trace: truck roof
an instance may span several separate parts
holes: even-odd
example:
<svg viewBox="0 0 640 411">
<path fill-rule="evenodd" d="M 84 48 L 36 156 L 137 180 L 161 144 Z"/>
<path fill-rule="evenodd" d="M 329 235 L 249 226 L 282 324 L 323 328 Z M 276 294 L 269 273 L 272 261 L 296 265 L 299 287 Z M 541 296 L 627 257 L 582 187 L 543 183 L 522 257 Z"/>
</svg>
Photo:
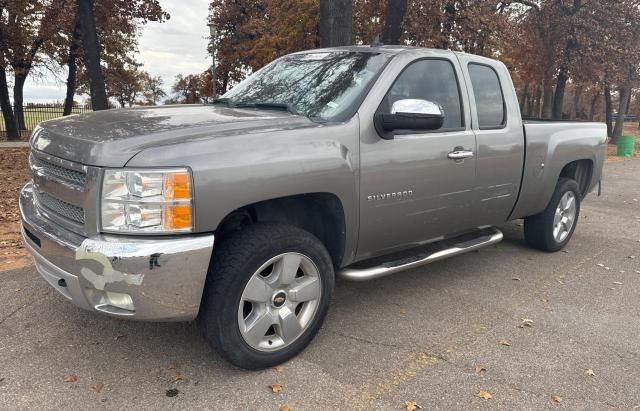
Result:
<svg viewBox="0 0 640 411">
<path fill-rule="evenodd" d="M 441 52 L 446 50 L 431 49 L 427 48 L 413 46 L 395 45 L 369 46 L 370 45 L 360 45 L 356 46 L 345 46 L 326 48 L 307 50 L 298 52 L 293 54 L 299 54 L 313 52 L 340 51 L 362 52 L 391 54 L 394 55 L 409 51 L 437 51 Z"/>
<path fill-rule="evenodd" d="M 355 46 L 345 46 L 326 48 L 308 50 L 297 52 L 291 54 L 298 54 L 333 51 L 345 51 L 367 53 L 382 53 L 388 55 L 397 55 L 407 53 L 419 54 L 423 53 L 425 54 L 432 53 L 438 55 L 449 54 L 473 56 L 474 59 L 483 60 L 487 62 L 496 62 L 497 60 L 482 56 L 462 52 L 443 49 L 428 48 L 424 47 L 401 45 L 384 45 L 380 46 L 360 45 Z"/>
</svg>

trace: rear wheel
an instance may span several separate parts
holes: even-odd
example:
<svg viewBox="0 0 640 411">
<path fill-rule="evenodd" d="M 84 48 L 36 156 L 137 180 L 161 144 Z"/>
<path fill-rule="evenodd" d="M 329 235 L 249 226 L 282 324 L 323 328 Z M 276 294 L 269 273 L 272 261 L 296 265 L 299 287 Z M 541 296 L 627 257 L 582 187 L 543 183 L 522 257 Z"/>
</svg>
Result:
<svg viewBox="0 0 640 411">
<path fill-rule="evenodd" d="M 531 247 L 545 251 L 552 252 L 559 251 L 567 245 L 571 238 L 575 230 L 580 212 L 581 198 L 579 187 L 575 180 L 566 178 L 560 178 L 557 185 L 554 193 L 548 206 L 542 213 L 525 218 L 524 231 L 526 241 Z"/>
<path fill-rule="evenodd" d="M 308 232 L 295 227 L 273 224 L 261 224 L 248 227 L 232 236 L 214 250 L 213 262 L 205 290 L 200 317 L 206 339 L 220 354 L 239 367 L 250 369 L 265 368 L 282 363 L 302 351 L 313 338 L 320 327 L 327 312 L 334 281 L 334 273 L 330 256 L 320 241 Z"/>
</svg>

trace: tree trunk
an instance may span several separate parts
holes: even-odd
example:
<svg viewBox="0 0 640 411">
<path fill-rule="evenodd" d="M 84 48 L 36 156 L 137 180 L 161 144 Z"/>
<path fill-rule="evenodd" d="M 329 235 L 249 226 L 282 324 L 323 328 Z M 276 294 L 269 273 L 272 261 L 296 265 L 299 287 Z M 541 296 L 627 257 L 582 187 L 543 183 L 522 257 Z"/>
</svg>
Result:
<svg viewBox="0 0 640 411">
<path fill-rule="evenodd" d="M 529 96 L 529 84 L 528 82 L 524 85 L 522 94 L 520 97 L 519 106 L 520 104 L 520 110 L 524 113 L 525 108 L 525 104 Z"/>
<path fill-rule="evenodd" d="M 617 142 L 617 139 L 622 135 L 624 128 L 625 113 L 627 112 L 629 99 L 628 98 L 631 92 L 631 84 L 628 79 L 620 91 L 620 101 L 619 105 L 618 114 L 613 132 L 613 137 L 612 142 Z"/>
<path fill-rule="evenodd" d="M 606 86 L 604 91 L 605 99 L 605 119 L 607 126 L 607 131 L 608 137 L 613 137 L 613 104 L 610 86 Z"/>
<path fill-rule="evenodd" d="M 580 113 L 580 108 L 581 98 L 584 90 L 584 86 L 577 86 L 575 90 L 573 98 L 573 102 L 570 114 L 570 120 L 576 120 L 578 116 Z"/>
<path fill-rule="evenodd" d="M 320 33 L 322 47 L 330 47 L 352 45 L 352 0 L 320 0 Z"/>
<path fill-rule="evenodd" d="M 542 117 L 541 116 L 541 112 L 542 92 L 542 87 L 538 86 L 537 85 L 536 91 L 535 102 L 534 104 L 532 116 L 538 118 Z"/>
<path fill-rule="evenodd" d="M 403 31 L 403 23 L 407 8 L 407 0 L 388 0 L 387 3 L 384 29 L 381 40 L 385 44 L 399 44 Z"/>
<path fill-rule="evenodd" d="M 549 70 L 545 70 L 546 72 L 544 77 L 543 92 L 542 113 L 541 117 L 544 119 L 551 119 L 553 111 L 553 102 L 554 98 L 553 91 L 553 72 L 549 73 Z"/>
<path fill-rule="evenodd" d="M 595 117 L 596 108 L 598 100 L 600 96 L 600 94 L 598 91 L 594 96 L 591 102 L 589 116 L 589 121 L 594 121 Z"/>
<path fill-rule="evenodd" d="M 564 98 L 566 88 L 566 84 L 568 80 L 568 76 L 565 69 L 561 69 L 558 75 L 554 97 L 553 101 L 552 120 L 562 120 L 563 116 L 563 112 Z"/>
<path fill-rule="evenodd" d="M 87 69 L 89 77 L 91 102 L 93 110 L 95 111 L 108 109 L 108 99 L 106 93 L 105 83 L 101 67 L 100 48 L 97 35 L 93 7 L 93 0 L 76 0 L 82 36 L 82 42 L 85 53 Z"/>
<path fill-rule="evenodd" d="M 10 141 L 14 141 L 19 140 L 20 136 L 13 110 L 9 96 L 6 70 L 4 66 L 0 65 L 0 104 L 7 134 L 7 139 Z"/>
<path fill-rule="evenodd" d="M 79 48 L 80 34 L 80 27 L 78 18 L 76 18 L 76 23 L 71 37 L 71 41 L 69 49 L 69 53 L 67 61 L 68 69 L 68 76 L 66 86 L 66 94 L 63 112 L 64 117 L 70 115 L 72 112 L 76 88 L 77 66 L 77 61 Z"/>
<path fill-rule="evenodd" d="M 23 95 L 24 91 L 24 87 L 26 80 L 26 75 L 18 74 L 14 74 L 14 85 L 13 89 L 14 109 L 16 124 L 20 131 L 26 130 L 26 127 L 24 113 L 24 99 Z"/>
<path fill-rule="evenodd" d="M 534 96 L 530 94 L 526 102 L 526 107 L 524 111 L 525 112 L 527 117 L 531 117 L 532 115 L 532 109 L 534 102 L 535 97 Z"/>
<path fill-rule="evenodd" d="M 229 72 L 225 72 L 223 76 L 222 87 L 221 94 L 225 94 L 227 91 L 229 80 Z"/>
</svg>

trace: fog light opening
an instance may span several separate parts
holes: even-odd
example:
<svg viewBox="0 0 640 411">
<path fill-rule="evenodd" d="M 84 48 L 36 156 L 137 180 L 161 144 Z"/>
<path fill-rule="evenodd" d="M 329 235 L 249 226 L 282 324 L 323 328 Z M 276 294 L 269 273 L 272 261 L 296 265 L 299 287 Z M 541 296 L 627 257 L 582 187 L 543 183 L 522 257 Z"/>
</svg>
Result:
<svg viewBox="0 0 640 411">
<path fill-rule="evenodd" d="M 130 295 L 122 293 L 120 293 L 105 291 L 105 303 L 114 307 L 129 311 L 135 311 L 135 307 L 132 299 Z"/>
</svg>

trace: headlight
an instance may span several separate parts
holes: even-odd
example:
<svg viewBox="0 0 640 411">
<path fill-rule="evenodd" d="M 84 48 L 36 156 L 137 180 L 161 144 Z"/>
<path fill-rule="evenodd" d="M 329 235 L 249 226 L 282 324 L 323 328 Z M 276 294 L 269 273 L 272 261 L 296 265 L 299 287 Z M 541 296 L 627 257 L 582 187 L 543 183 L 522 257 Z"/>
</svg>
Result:
<svg viewBox="0 0 640 411">
<path fill-rule="evenodd" d="M 103 232 L 122 233 L 170 233 L 189 232 L 193 230 L 193 221 L 191 173 L 186 169 L 148 170 L 138 170 L 106 169 L 104 175 L 101 200 L 101 227 Z"/>
</svg>

